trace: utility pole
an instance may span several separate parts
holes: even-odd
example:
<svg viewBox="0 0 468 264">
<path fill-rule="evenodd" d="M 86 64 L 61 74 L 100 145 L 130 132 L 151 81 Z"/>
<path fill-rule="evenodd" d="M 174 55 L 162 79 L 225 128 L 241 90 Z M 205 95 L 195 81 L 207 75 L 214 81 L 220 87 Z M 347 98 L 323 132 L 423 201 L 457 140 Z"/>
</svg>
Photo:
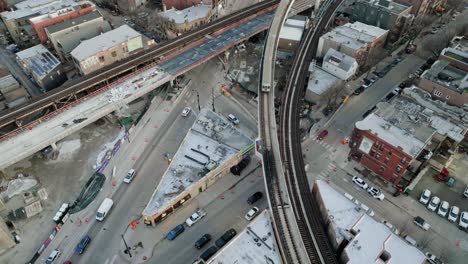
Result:
<svg viewBox="0 0 468 264">
<path fill-rule="evenodd" d="M 126 255 L 128 251 L 128 253 L 130 258 L 132 258 L 132 256 L 130 250 L 130 249 L 127 244 L 124 238 L 124 236 L 125 235 L 121 234 L 121 237 L 126 248 L 124 252 Z"/>
<path fill-rule="evenodd" d="M 217 111 L 215 111 L 214 98 L 214 87 L 212 87 L 212 111 L 215 112 Z"/>
<path fill-rule="evenodd" d="M 199 113 L 201 111 L 200 102 L 200 97 L 198 91 L 197 92 L 197 100 Z"/>
</svg>

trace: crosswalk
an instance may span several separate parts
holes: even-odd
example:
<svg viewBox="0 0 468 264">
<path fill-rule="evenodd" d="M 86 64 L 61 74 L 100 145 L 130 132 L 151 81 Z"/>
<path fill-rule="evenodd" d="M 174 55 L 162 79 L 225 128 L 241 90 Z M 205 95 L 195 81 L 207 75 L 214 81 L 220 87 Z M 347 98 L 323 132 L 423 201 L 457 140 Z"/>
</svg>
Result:
<svg viewBox="0 0 468 264">
<path fill-rule="evenodd" d="M 332 146 L 326 142 L 322 140 L 322 141 L 315 138 L 313 141 L 318 144 L 324 147 L 328 150 L 330 151 L 334 151 L 337 150 L 332 147 L 334 146 Z"/>
<path fill-rule="evenodd" d="M 327 168 L 321 171 L 318 175 L 321 179 L 328 179 L 330 176 L 330 174 L 336 173 L 337 169 L 337 167 L 334 163 L 330 162 L 327 167 Z"/>
</svg>

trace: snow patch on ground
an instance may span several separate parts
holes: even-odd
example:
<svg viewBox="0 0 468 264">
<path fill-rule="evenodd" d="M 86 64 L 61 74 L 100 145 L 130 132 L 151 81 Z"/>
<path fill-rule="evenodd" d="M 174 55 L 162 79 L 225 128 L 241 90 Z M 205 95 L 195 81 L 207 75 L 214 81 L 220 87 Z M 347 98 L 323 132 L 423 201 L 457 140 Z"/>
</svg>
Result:
<svg viewBox="0 0 468 264">
<path fill-rule="evenodd" d="M 6 191 L 2 193 L 2 196 L 6 196 L 10 198 L 16 195 L 33 187 L 37 184 L 37 180 L 33 179 L 18 178 L 18 179 L 13 180 L 9 181 L 8 186 Z"/>
<path fill-rule="evenodd" d="M 76 152 L 80 149 L 81 145 L 81 143 L 80 139 L 73 139 L 75 140 L 64 141 L 57 144 L 59 154 L 55 160 L 50 160 L 46 162 L 50 163 L 56 163 L 71 160 Z"/>
<path fill-rule="evenodd" d="M 113 150 L 114 146 L 118 141 L 123 139 L 125 132 L 125 130 L 121 130 L 115 139 L 111 142 L 109 142 L 103 145 L 98 155 L 97 155 L 95 167 L 96 168 L 100 167 L 105 159 L 107 152 Z"/>
</svg>

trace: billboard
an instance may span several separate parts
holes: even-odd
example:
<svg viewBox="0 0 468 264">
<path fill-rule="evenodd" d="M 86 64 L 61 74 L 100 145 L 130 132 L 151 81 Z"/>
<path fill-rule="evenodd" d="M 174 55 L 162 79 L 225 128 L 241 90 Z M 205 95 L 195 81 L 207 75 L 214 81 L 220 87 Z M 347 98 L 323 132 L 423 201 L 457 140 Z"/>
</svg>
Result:
<svg viewBox="0 0 468 264">
<path fill-rule="evenodd" d="M 364 136 L 359 147 L 359 150 L 367 154 L 369 154 L 370 151 L 374 143 L 375 142 L 370 139 L 365 137 Z"/>
<path fill-rule="evenodd" d="M 131 39 L 127 41 L 128 51 L 129 53 L 135 50 L 142 48 L 143 46 L 142 40 L 141 36 L 138 36 L 138 37 Z"/>
</svg>

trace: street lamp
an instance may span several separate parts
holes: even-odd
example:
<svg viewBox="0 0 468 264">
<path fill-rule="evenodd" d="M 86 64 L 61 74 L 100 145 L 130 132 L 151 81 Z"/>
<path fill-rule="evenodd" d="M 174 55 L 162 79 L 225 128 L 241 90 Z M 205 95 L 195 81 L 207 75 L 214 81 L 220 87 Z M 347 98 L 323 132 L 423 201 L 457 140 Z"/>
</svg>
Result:
<svg viewBox="0 0 468 264">
<path fill-rule="evenodd" d="M 215 112 L 217 111 L 215 111 L 214 98 L 214 87 L 212 87 L 212 111 Z"/>
<path fill-rule="evenodd" d="M 199 94 L 197 90 L 192 89 L 192 91 L 195 91 L 197 95 L 197 100 L 199 113 L 201 111 L 200 102 L 200 98 Z"/>
<path fill-rule="evenodd" d="M 126 254 L 128 253 L 130 258 L 132 258 L 132 256 L 130 250 L 130 246 L 129 248 L 124 238 L 124 236 L 125 235 L 121 234 L 121 237 L 125 246 L 126 250 L 125 248 L 124 253 Z"/>
</svg>

